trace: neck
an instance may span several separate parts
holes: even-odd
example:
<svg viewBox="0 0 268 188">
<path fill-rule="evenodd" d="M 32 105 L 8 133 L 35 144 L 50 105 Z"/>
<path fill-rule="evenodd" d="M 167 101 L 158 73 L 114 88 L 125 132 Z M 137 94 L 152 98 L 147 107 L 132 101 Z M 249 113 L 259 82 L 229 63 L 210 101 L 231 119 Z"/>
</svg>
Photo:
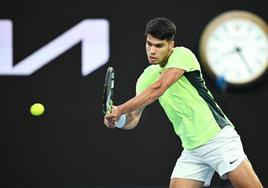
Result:
<svg viewBox="0 0 268 188">
<path fill-rule="evenodd" d="M 173 51 L 173 49 L 166 57 L 166 59 L 165 57 L 163 61 L 159 63 L 159 65 L 161 68 L 165 66 L 167 63 L 169 58 Z"/>
</svg>

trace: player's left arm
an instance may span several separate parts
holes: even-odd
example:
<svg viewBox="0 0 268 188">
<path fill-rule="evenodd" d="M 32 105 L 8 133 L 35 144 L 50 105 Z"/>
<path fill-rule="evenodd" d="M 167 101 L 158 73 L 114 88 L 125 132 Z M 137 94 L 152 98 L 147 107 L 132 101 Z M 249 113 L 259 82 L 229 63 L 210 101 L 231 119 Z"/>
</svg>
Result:
<svg viewBox="0 0 268 188">
<path fill-rule="evenodd" d="M 129 130 L 135 128 L 137 126 L 141 116 L 144 109 L 145 108 L 139 108 L 139 109 L 132 111 L 128 113 L 124 114 L 125 118 L 126 118 L 124 123 L 123 126 L 124 127 L 118 127 L 122 129 Z M 116 128 L 118 123 L 119 122 L 114 121 L 111 119 L 105 117 L 104 120 L 104 124 L 109 128 Z M 115 111 L 116 111 L 118 107 L 117 106 L 113 106 L 112 110 Z"/>
<path fill-rule="evenodd" d="M 158 80 L 157 80 L 147 88 L 137 95 L 131 99 L 124 103 L 118 106 L 117 106 L 116 110 L 113 110 L 112 113 L 107 114 L 106 117 L 107 118 L 112 120 L 115 121 L 123 114 L 136 110 L 140 108 L 143 108 L 156 100 L 174 83 L 184 74 L 185 70 L 177 68 L 168 68 L 161 74 Z"/>
</svg>

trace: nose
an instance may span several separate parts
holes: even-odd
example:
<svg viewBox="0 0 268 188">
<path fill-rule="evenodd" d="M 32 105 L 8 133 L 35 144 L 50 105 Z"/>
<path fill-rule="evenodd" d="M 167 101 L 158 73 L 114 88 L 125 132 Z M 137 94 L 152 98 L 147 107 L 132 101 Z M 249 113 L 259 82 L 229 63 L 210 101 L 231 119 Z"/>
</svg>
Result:
<svg viewBox="0 0 268 188">
<path fill-rule="evenodd" d="M 153 46 L 151 46 L 149 50 L 150 55 L 151 54 L 155 54 L 156 50 L 155 52 L 155 47 Z"/>
</svg>

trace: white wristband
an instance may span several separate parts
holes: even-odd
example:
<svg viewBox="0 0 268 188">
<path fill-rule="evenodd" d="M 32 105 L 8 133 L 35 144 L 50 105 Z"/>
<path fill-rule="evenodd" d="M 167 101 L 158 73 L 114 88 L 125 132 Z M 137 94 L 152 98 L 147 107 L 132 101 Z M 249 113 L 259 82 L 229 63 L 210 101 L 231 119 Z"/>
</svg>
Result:
<svg viewBox="0 0 268 188">
<path fill-rule="evenodd" d="M 119 128 L 123 128 L 125 126 L 126 120 L 126 116 L 124 113 L 123 116 L 122 114 L 116 123 L 116 127 Z"/>
</svg>

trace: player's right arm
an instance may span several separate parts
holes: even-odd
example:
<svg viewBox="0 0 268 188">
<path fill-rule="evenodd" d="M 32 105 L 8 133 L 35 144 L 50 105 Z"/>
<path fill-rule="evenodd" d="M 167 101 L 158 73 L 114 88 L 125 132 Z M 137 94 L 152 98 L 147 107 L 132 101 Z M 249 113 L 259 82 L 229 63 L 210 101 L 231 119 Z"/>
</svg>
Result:
<svg viewBox="0 0 268 188">
<path fill-rule="evenodd" d="M 185 70 L 178 68 L 173 67 L 166 69 L 159 77 L 159 78 L 145 89 L 139 93 L 134 97 L 122 104 L 117 106 L 113 107 L 111 112 L 106 114 L 105 118 L 115 122 L 124 114 L 127 114 L 138 109 L 143 108 L 150 104 L 156 100 L 173 84 L 184 74 Z"/>
</svg>

